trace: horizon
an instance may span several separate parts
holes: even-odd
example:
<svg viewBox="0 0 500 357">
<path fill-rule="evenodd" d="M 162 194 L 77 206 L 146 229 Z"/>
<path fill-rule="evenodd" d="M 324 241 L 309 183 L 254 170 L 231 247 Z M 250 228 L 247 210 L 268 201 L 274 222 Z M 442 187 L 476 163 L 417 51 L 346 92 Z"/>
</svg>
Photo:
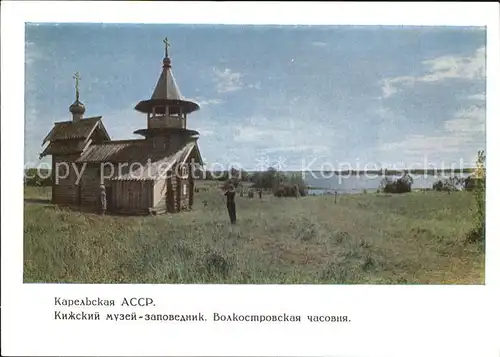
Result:
<svg viewBox="0 0 500 357">
<path fill-rule="evenodd" d="M 211 172 L 228 172 L 234 169 L 238 171 L 243 171 L 250 174 L 255 173 L 264 172 L 270 169 L 274 169 L 278 172 L 286 173 L 307 172 L 331 172 L 336 173 L 353 172 L 358 173 L 362 172 L 371 173 L 381 172 L 400 173 L 406 171 L 410 173 L 417 172 L 433 172 L 437 173 L 442 172 L 454 172 L 473 171 L 477 168 L 473 167 L 469 167 L 455 168 L 451 167 L 447 168 L 443 167 L 444 168 L 430 168 L 426 169 L 412 168 L 402 168 L 394 169 L 384 168 L 376 170 L 377 169 L 358 169 L 330 170 L 326 169 L 320 170 L 321 169 L 301 170 L 279 170 L 273 167 L 269 167 L 268 169 L 256 170 L 249 170 L 242 168 L 230 167 L 229 169 L 219 170 L 209 170 L 202 167 L 202 171 Z M 33 170 L 39 170 L 41 171 L 46 170 L 50 171 L 52 169 L 49 167 L 26 167 L 24 171 Z"/>
<path fill-rule="evenodd" d="M 348 26 L 166 25 L 131 24 L 26 24 L 25 163 L 28 167 L 51 159 L 38 160 L 41 142 L 55 122 L 71 120 L 68 108 L 75 99 L 73 73 L 81 73 L 80 97 L 87 109 L 85 117 L 100 116 L 113 141 L 138 138 L 132 132 L 145 126 L 147 118 L 134 110 L 136 103 L 150 97 L 160 73 L 164 51 L 163 38 L 169 37 L 173 73 L 182 94 L 200 104 L 201 109 L 188 117 L 187 127 L 200 132 L 199 146 L 207 167 L 214 163 L 236 164 L 251 171 L 276 165 L 283 171 L 301 172 L 301 161 L 313 162 L 311 171 L 338 171 L 333 162 L 349 162 L 377 166 L 366 170 L 422 165 L 473 168 L 478 150 L 485 149 L 485 59 L 486 31 L 483 27 Z"/>
</svg>

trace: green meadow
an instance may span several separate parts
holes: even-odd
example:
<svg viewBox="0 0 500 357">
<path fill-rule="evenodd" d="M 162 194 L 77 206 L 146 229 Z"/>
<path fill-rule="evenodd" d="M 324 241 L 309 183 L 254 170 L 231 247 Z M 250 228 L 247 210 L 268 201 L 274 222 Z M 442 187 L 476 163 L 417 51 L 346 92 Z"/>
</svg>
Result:
<svg viewBox="0 0 500 357">
<path fill-rule="evenodd" d="M 336 204 L 333 196 L 309 196 L 298 198 L 279 198 L 267 193 L 261 198 L 236 197 L 238 224 L 230 226 L 223 196 L 214 182 L 199 182 L 196 187 L 207 187 L 196 194 L 193 211 L 170 215 L 135 217 L 116 216 L 77 212 L 48 203 L 51 187 L 25 187 L 24 221 L 24 282 L 105 283 L 170 283 L 303 284 L 484 284 L 484 247 L 466 242 L 466 235 L 474 226 L 473 215 L 476 208 L 471 192 L 441 192 L 427 191 L 402 194 L 382 194 L 374 193 L 338 196 Z"/>
</svg>

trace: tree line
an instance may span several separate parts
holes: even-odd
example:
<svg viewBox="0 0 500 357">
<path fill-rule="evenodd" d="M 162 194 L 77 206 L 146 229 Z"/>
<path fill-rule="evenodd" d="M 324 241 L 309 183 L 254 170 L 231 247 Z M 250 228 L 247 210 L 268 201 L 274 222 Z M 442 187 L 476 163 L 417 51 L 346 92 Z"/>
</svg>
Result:
<svg viewBox="0 0 500 357">
<path fill-rule="evenodd" d="M 300 195 L 303 196 L 307 195 L 307 187 L 301 173 L 292 173 L 280 171 L 273 167 L 269 167 L 266 171 L 253 172 L 251 173 L 241 169 L 231 168 L 230 170 L 222 171 L 207 171 L 195 173 L 195 177 L 204 177 L 202 179 L 219 181 L 227 184 L 231 184 L 236 188 L 240 187 L 242 182 L 251 183 L 250 188 L 258 189 L 271 190 L 276 196 L 289 196 L 296 195 L 297 188 Z"/>
</svg>

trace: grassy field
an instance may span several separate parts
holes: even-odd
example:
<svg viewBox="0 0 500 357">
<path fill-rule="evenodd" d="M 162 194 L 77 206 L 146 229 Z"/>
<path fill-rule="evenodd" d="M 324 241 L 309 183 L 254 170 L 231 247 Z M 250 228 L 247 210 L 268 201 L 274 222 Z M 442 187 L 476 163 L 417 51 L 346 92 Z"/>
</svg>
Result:
<svg viewBox="0 0 500 357">
<path fill-rule="evenodd" d="M 277 198 L 265 194 L 261 200 L 236 197 L 238 225 L 230 226 L 223 198 L 214 185 L 196 195 L 194 211 L 173 215 L 137 217 L 103 216 L 76 212 L 44 203 L 42 199 L 50 197 L 50 188 L 26 188 L 24 222 L 24 282 L 127 283 L 213 283 L 392 284 L 484 284 L 484 252 L 478 245 L 464 243 L 466 233 L 473 227 L 471 210 L 475 207 L 472 195 L 465 192 L 451 193 L 421 192 L 399 195 L 367 194 L 340 196 L 335 205 L 333 196 L 293 198 Z"/>
</svg>

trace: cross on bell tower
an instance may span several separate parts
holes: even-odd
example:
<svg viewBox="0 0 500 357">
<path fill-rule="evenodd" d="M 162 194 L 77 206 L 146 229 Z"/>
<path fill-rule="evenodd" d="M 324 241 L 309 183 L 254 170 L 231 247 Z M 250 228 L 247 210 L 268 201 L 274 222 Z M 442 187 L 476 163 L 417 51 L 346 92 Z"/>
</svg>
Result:
<svg viewBox="0 0 500 357">
<path fill-rule="evenodd" d="M 166 58 L 170 57 L 168 55 L 168 49 L 170 46 L 170 42 L 169 44 L 168 39 L 166 36 L 163 41 L 165 45 L 165 58 Z"/>
<path fill-rule="evenodd" d="M 171 62 L 168 51 L 170 43 L 166 36 L 163 40 L 165 54 L 162 71 L 152 95 L 150 99 L 141 101 L 136 105 L 135 109 L 142 113 L 147 114 L 147 129 L 142 129 L 135 132 L 146 137 L 161 136 L 169 135 L 173 132 L 192 135 L 194 131 L 186 129 L 187 115 L 200 109 L 197 103 L 184 99 L 180 92 L 173 75 L 171 66 Z"/>
</svg>

